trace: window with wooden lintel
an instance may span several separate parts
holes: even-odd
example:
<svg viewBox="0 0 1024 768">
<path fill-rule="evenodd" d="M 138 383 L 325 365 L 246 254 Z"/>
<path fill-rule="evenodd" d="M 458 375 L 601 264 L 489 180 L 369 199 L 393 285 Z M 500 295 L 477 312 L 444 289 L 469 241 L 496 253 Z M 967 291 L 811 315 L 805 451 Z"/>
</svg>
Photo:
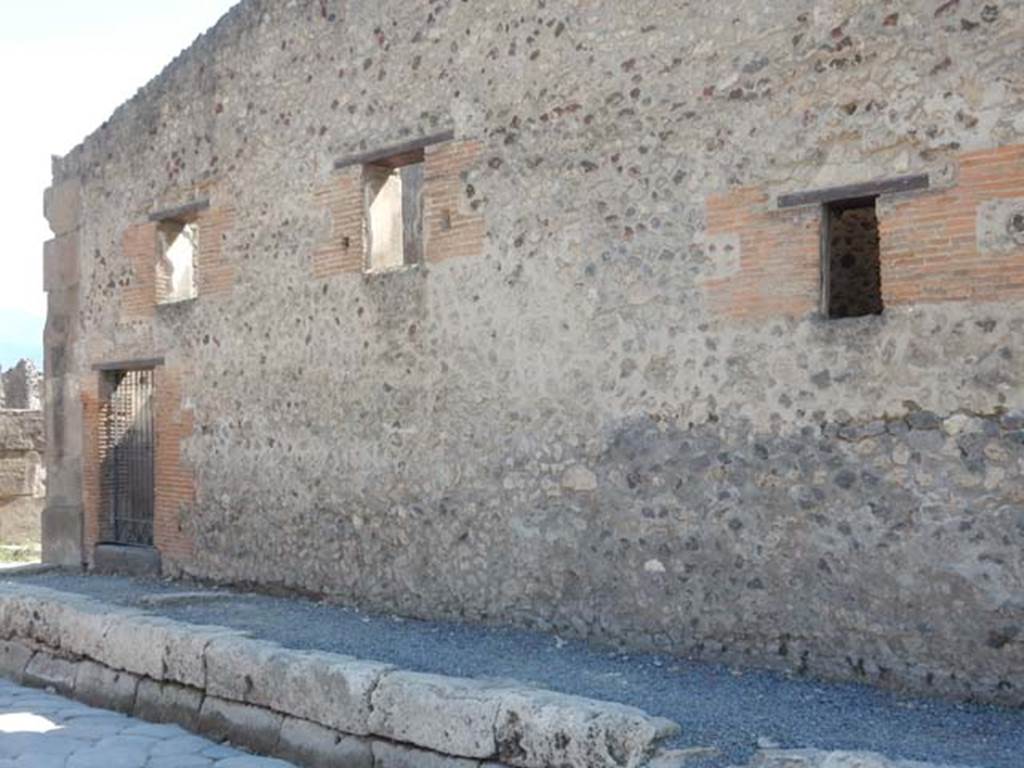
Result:
<svg viewBox="0 0 1024 768">
<path fill-rule="evenodd" d="M 778 202 L 780 209 L 808 205 L 820 205 L 822 209 L 821 269 L 822 281 L 822 312 L 827 318 L 837 319 L 878 315 L 884 311 L 881 277 L 881 245 L 877 204 L 879 196 L 927 189 L 930 183 L 928 175 L 915 175 L 859 184 L 807 191 L 780 196 Z"/>
<path fill-rule="evenodd" d="M 364 200 L 364 270 L 369 273 L 382 273 L 421 263 L 424 258 L 424 194 L 426 153 L 430 147 L 452 141 L 455 132 L 448 130 L 420 137 L 391 147 L 353 155 L 336 161 L 335 169 L 340 170 L 356 166 L 361 168 Z"/>
</svg>

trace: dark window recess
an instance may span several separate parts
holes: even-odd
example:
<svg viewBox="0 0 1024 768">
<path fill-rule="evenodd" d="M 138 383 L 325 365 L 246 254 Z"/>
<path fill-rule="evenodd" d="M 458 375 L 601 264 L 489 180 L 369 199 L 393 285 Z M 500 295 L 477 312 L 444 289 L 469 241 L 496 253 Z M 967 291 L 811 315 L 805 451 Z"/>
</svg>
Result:
<svg viewBox="0 0 1024 768">
<path fill-rule="evenodd" d="M 884 308 L 881 289 L 880 244 L 879 227 L 874 198 L 848 201 L 839 201 L 828 204 L 825 209 L 827 236 L 823 264 L 825 275 L 825 307 L 828 317 L 837 319 L 881 314 Z"/>
<path fill-rule="evenodd" d="M 102 492 L 101 541 L 125 545 L 153 546 L 154 494 L 154 445 L 153 374 L 151 370 L 103 371 L 103 395 L 100 432 L 100 452 L 102 464 Z"/>
</svg>

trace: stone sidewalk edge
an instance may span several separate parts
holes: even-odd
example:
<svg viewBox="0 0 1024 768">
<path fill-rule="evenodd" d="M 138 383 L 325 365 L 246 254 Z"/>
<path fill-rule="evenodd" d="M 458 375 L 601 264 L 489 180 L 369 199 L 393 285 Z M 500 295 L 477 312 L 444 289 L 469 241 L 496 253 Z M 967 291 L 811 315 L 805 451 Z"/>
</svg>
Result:
<svg viewBox="0 0 1024 768">
<path fill-rule="evenodd" d="M 347 768 L 400 768 L 404 766 L 462 768 L 505 765 L 509 768 L 638 768 L 656 757 L 660 741 L 679 733 L 679 725 L 624 705 L 577 697 L 506 681 L 494 682 L 409 672 L 390 665 L 326 652 L 292 650 L 228 628 L 188 624 L 83 596 L 27 585 L 0 584 L 0 675 L 28 685 L 47 687 L 92 705 L 125 712 L 145 720 L 176 723 L 204 735 L 307 766 L 335 765 Z"/>
</svg>

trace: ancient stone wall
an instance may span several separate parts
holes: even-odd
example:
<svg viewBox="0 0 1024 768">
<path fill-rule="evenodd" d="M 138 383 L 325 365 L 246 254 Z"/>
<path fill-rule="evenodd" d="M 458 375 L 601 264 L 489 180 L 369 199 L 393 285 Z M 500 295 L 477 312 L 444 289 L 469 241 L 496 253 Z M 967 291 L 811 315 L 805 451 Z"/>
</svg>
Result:
<svg viewBox="0 0 1024 768">
<path fill-rule="evenodd" d="M 1019 0 L 881 3 L 853 0 L 747 3 L 389 0 L 376 3 L 248 0 L 56 166 L 46 208 L 56 239 L 46 246 L 49 547 L 54 561 L 89 560 L 100 506 L 95 457 L 99 365 L 135 360 L 158 366 L 158 544 L 168 572 L 309 590 L 412 615 L 515 623 L 685 653 L 1006 701 L 1024 702 L 1024 424 L 1024 81 L 1024 5 Z M 928 188 L 877 197 L 883 314 L 834 321 L 822 316 L 822 206 L 779 207 L 782 194 L 925 174 Z M 424 263 L 380 274 L 364 273 L 365 198 L 358 158 L 426 136 L 442 137 L 424 149 Z M 198 299 L 157 306 L 155 213 L 184 206 L 199 216 Z"/>
<path fill-rule="evenodd" d="M 40 521 L 45 495 L 43 462 L 44 442 L 42 413 L 38 411 L 0 409 L 0 546 L 7 547 L 38 544 L 40 540 Z"/>
<path fill-rule="evenodd" d="M 0 370 L 0 408 L 11 410 L 41 410 L 42 385 L 42 374 L 30 360 L 21 360 L 15 367 L 5 371 Z"/>
<path fill-rule="evenodd" d="M 0 371 L 0 547 L 14 547 L 20 550 L 25 546 L 37 547 L 41 537 L 40 523 L 45 497 L 43 458 L 44 449 L 43 418 L 41 406 L 42 375 L 31 361 L 23 360 L 7 371 Z M 12 556 L 17 553 L 13 550 L 6 550 L 5 555 Z"/>
</svg>

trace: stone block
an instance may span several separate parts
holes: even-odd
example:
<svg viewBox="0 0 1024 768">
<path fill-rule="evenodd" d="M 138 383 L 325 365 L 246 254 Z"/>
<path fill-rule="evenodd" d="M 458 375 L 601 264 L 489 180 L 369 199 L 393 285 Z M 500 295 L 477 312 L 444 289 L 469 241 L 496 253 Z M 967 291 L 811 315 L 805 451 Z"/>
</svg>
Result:
<svg viewBox="0 0 1024 768">
<path fill-rule="evenodd" d="M 72 653 L 99 661 L 114 669 L 120 669 L 120 665 L 112 664 L 106 651 L 110 642 L 108 638 L 112 629 L 122 626 L 141 617 L 141 613 L 125 608 L 115 607 L 89 601 L 78 605 L 65 613 L 65 620 L 59 627 L 60 646 Z M 126 670 L 132 672 L 136 670 Z"/>
<path fill-rule="evenodd" d="M 42 498 L 21 497 L 7 502 L 0 500 L 0 542 L 7 545 L 18 545 L 39 544 L 41 533 L 41 520 L 42 512 L 45 502 Z"/>
<path fill-rule="evenodd" d="M 1013 251 L 1024 247 L 1024 198 L 1004 198 L 986 201 L 979 205 L 977 224 L 977 248 L 982 253 L 999 253 Z"/>
<path fill-rule="evenodd" d="M 388 742 L 377 741 L 373 743 L 374 768 L 481 768 L 481 763 L 476 760 L 454 757 L 416 749 Z"/>
<path fill-rule="evenodd" d="M 200 712 L 198 727 L 199 733 L 215 741 L 229 741 L 233 744 L 244 747 L 258 753 L 269 753 L 274 751 L 278 743 L 283 723 L 283 716 L 263 708 L 226 700 L 208 695 L 204 700 Z"/>
<path fill-rule="evenodd" d="M 482 768 L 479 760 L 469 760 L 465 758 L 454 758 L 448 755 L 439 755 L 433 752 L 427 752 L 387 741 L 374 741 L 374 768 Z"/>
<path fill-rule="evenodd" d="M 268 706 L 267 702 L 272 690 L 284 686 L 285 664 L 283 657 L 284 649 L 274 643 L 235 635 L 225 635 L 212 638 L 206 647 L 204 656 L 206 668 L 206 694 L 220 698 Z"/>
<path fill-rule="evenodd" d="M 78 314 L 80 301 L 78 288 L 60 289 L 55 288 L 47 294 L 47 319 L 44 331 L 44 342 L 49 351 L 60 348 L 59 356 L 63 359 L 48 361 L 49 370 L 66 371 L 65 367 L 67 351 L 66 347 L 72 339 L 75 331 L 75 321 Z"/>
<path fill-rule="evenodd" d="M 510 692 L 503 697 L 495 729 L 499 760 L 513 766 L 556 765 L 577 768 L 635 768 L 644 764 L 653 753 L 661 740 L 679 733 L 679 727 L 666 719 L 652 717 L 637 708 L 538 690 L 522 689 Z"/>
<path fill-rule="evenodd" d="M 255 702 L 298 717 L 313 721 L 349 734 L 366 735 L 370 732 L 369 719 L 372 708 L 371 695 L 383 675 L 394 670 L 391 666 L 328 653 L 304 652 L 285 650 L 275 656 L 266 681 L 258 680 L 254 693 L 262 700 Z"/>
<path fill-rule="evenodd" d="M 43 510 L 41 523 L 43 548 L 42 557 L 44 563 L 64 567 L 80 567 L 83 561 L 83 555 L 81 550 L 83 509 L 82 504 L 55 504 L 51 502 Z"/>
<path fill-rule="evenodd" d="M 69 697 L 73 694 L 78 665 L 74 662 L 56 657 L 44 652 L 36 652 L 26 667 L 23 679 L 24 684 L 35 687 L 55 690 L 59 694 Z"/>
<path fill-rule="evenodd" d="M 129 610 L 109 607 L 83 596 L 59 593 L 49 590 L 19 584 L 0 590 L 0 634 L 8 638 L 19 638 L 64 651 L 72 655 L 94 657 L 102 653 L 108 625 L 134 614 Z"/>
<path fill-rule="evenodd" d="M 275 755 L 308 768 L 374 768 L 374 756 L 368 741 L 356 737 L 344 735 L 326 727 L 304 720 L 285 716 L 282 726 L 278 745 Z"/>
<path fill-rule="evenodd" d="M 103 646 L 96 650 L 94 659 L 114 669 L 120 669 L 156 680 L 163 680 L 164 669 L 163 664 L 169 636 L 179 630 L 180 624 L 163 618 L 144 615 L 122 615 L 116 620 L 108 621 Z"/>
<path fill-rule="evenodd" d="M 133 713 L 135 717 L 154 723 L 168 723 L 177 724 L 189 730 L 195 730 L 198 724 L 200 711 L 203 701 L 203 693 L 198 690 L 171 683 L 161 683 L 151 680 L 144 679 L 139 681 Z"/>
<path fill-rule="evenodd" d="M 24 603 L 18 590 L 11 584 L 0 585 L 0 639 L 10 640 L 29 639 L 30 615 L 25 612 Z"/>
<path fill-rule="evenodd" d="M 29 497 L 36 495 L 36 468 L 39 463 L 38 459 L 31 461 L 22 457 L 0 459 L 0 498 Z"/>
<path fill-rule="evenodd" d="M 113 545 L 97 545 L 94 550 L 93 569 L 99 574 L 116 574 L 134 576 L 159 576 L 161 572 L 161 560 L 159 551 L 152 547 L 136 547 Z"/>
<path fill-rule="evenodd" d="M 0 676 L 19 684 L 23 682 L 25 670 L 33 655 L 33 651 L 21 643 L 16 642 L 0 641 Z"/>
<path fill-rule="evenodd" d="M 371 734 L 391 740 L 403 742 L 441 753 L 463 757 L 490 758 L 496 753 L 494 725 L 502 703 L 501 695 L 506 689 L 473 680 L 407 672 L 395 672 L 384 676 L 373 695 L 373 710 L 370 717 Z"/>
<path fill-rule="evenodd" d="M 37 590 L 25 607 L 31 619 L 27 631 L 33 640 L 72 655 L 84 657 L 99 661 L 113 668 L 121 668 L 109 662 L 108 641 L 107 636 L 113 627 L 121 626 L 143 615 L 139 611 L 108 605 L 84 596 L 56 592 L 49 590 Z"/>
<path fill-rule="evenodd" d="M 31 452 L 42 453 L 45 449 L 45 422 L 41 411 L 9 411 L 0 411 L 0 446 L 4 451 L 13 452 Z"/>
<path fill-rule="evenodd" d="M 105 635 L 110 623 L 128 616 L 139 614 L 128 609 L 115 608 L 81 595 L 63 593 L 43 588 L 16 585 L 9 591 L 0 591 L 0 625 L 6 633 L 78 656 L 95 657 L 105 646 Z"/>
<path fill-rule="evenodd" d="M 594 473 L 585 467 L 576 466 L 569 469 L 563 474 L 561 482 L 563 488 L 569 491 L 581 493 L 597 491 L 598 485 L 598 480 Z"/>
<path fill-rule="evenodd" d="M 54 185 L 44 192 L 44 215 L 49 223 L 52 232 L 58 236 L 66 235 L 76 229 L 80 224 L 82 212 L 82 205 L 81 182 L 77 179 L 72 179 Z"/>
<path fill-rule="evenodd" d="M 79 282 L 79 238 L 78 233 L 71 233 L 64 236 L 52 239 L 44 244 L 43 261 L 43 291 L 63 290 L 76 286 Z"/>
<path fill-rule="evenodd" d="M 936 430 L 942 427 L 943 420 L 936 413 L 925 410 L 918 410 L 910 412 L 906 417 L 906 421 L 912 430 Z"/>
<path fill-rule="evenodd" d="M 91 661 L 82 661 L 78 666 L 75 688 L 75 699 L 94 707 L 112 710 L 126 714 L 134 713 L 136 695 L 140 678 L 127 672 L 117 671 Z"/>
<path fill-rule="evenodd" d="M 54 649 L 62 649 L 61 628 L 66 625 L 67 615 L 75 611 L 74 606 L 86 599 L 75 596 L 67 596 L 68 600 L 54 599 L 55 593 L 49 590 L 19 585 L 12 585 L 0 591 L 0 631 L 6 639 L 20 639 L 36 643 Z"/>
<path fill-rule="evenodd" d="M 217 638 L 244 638 L 246 634 L 221 627 L 181 624 L 176 627 L 169 627 L 163 659 L 163 678 L 168 681 L 205 690 L 207 689 L 207 664 L 205 656 L 207 648 Z"/>
<path fill-rule="evenodd" d="M 62 504 L 77 504 L 81 501 L 82 484 L 81 461 L 71 459 L 66 456 L 58 463 L 51 455 L 46 477 L 47 503 L 52 506 Z"/>
<path fill-rule="evenodd" d="M 354 735 L 368 735 L 371 707 L 371 693 L 382 675 L 394 669 L 388 665 L 363 661 L 335 654 L 289 650 L 274 644 L 237 635 L 218 634 L 211 637 L 204 653 L 208 694 L 226 699 L 266 707 Z"/>
</svg>

